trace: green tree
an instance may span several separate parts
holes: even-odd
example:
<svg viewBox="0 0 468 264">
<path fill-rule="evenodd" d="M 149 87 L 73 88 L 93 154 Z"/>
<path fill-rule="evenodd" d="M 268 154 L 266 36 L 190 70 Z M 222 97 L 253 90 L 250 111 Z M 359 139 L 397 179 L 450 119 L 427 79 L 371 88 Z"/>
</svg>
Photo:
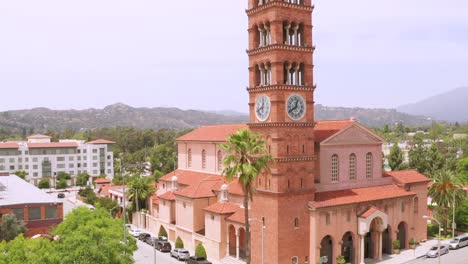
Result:
<svg viewBox="0 0 468 264">
<path fill-rule="evenodd" d="M 48 178 L 44 178 L 40 180 L 38 184 L 38 187 L 41 189 L 46 189 L 50 188 L 50 182 Z"/>
<path fill-rule="evenodd" d="M 436 210 L 443 220 L 442 222 L 445 227 L 444 230 L 444 234 L 447 235 L 447 230 L 449 226 L 449 209 L 455 204 L 460 204 L 465 197 L 465 192 L 463 188 L 463 185 L 459 179 L 455 175 L 452 171 L 442 170 L 433 175 L 433 180 L 428 192 L 429 196 L 432 198 L 432 202 L 437 204 Z"/>
<path fill-rule="evenodd" d="M 175 248 L 184 248 L 184 244 L 181 238 L 178 236 L 175 243 Z"/>
<path fill-rule="evenodd" d="M 395 143 L 392 147 L 389 154 L 388 159 L 388 163 L 392 171 L 397 170 L 398 170 L 401 165 L 403 162 L 403 153 L 399 147 L 397 143 Z"/>
<path fill-rule="evenodd" d="M 166 237 L 167 239 L 168 235 L 166 230 L 161 224 L 160 229 L 158 233 L 158 237 Z"/>
<path fill-rule="evenodd" d="M 457 229 L 462 231 L 464 232 L 468 232 L 468 199 L 465 198 L 461 203 L 457 204 L 456 205 L 455 217 L 455 221 L 457 225 Z"/>
<path fill-rule="evenodd" d="M 155 189 L 154 183 L 150 177 L 142 177 L 136 176 L 138 177 L 134 177 L 129 181 L 127 195 L 128 193 L 128 199 L 132 200 L 136 207 L 136 209 L 138 212 L 141 204 L 141 201 L 144 201 L 154 193 Z"/>
<path fill-rule="evenodd" d="M 64 189 L 68 187 L 66 180 L 62 179 L 58 181 L 56 185 L 56 188 L 59 189 Z"/>
<path fill-rule="evenodd" d="M 63 172 L 58 172 L 57 177 L 57 179 L 58 181 L 63 180 L 69 180 L 71 179 L 71 175 L 69 173 Z"/>
<path fill-rule="evenodd" d="M 86 172 L 84 172 L 82 173 L 77 176 L 76 183 L 77 186 L 86 186 L 88 182 L 89 178 L 89 174 Z"/>
<path fill-rule="evenodd" d="M 267 153 L 265 142 L 259 134 L 253 134 L 248 130 L 238 130 L 236 133 L 229 136 L 226 143 L 221 146 L 222 148 L 227 154 L 223 162 L 224 168 L 223 173 L 228 180 L 238 179 L 243 191 L 243 201 L 246 231 L 246 263 L 251 264 L 251 242 L 249 218 L 249 214 L 248 210 L 249 206 L 249 200 L 252 201 L 255 188 L 254 185 L 257 177 L 262 170 L 269 170 L 268 163 L 274 159 Z"/>
<path fill-rule="evenodd" d="M 468 184 L 468 157 L 464 157 L 464 158 L 459 159 L 456 166 L 457 176 L 464 184 Z"/>
<path fill-rule="evenodd" d="M 54 250 L 53 248 L 54 244 L 49 240 L 44 238 L 32 239 L 26 239 L 21 233 L 13 240 L 8 243 L 4 241 L 0 244 L 0 252 L 3 252 L 0 255 L 0 263 L 17 264 L 21 264 L 25 263 L 32 264 L 53 264 L 60 263 L 59 257 L 53 252 Z"/>
<path fill-rule="evenodd" d="M 112 184 L 115 185 L 122 185 L 123 183 L 123 176 L 120 174 L 116 174 L 112 180 Z"/>
<path fill-rule="evenodd" d="M 95 203 L 97 206 L 95 207 L 102 207 L 106 209 L 107 210 L 109 210 L 117 206 L 118 205 L 117 202 L 108 197 L 99 197 Z"/>
<path fill-rule="evenodd" d="M 413 169 L 415 169 L 419 172 L 425 174 L 429 169 L 429 165 L 427 157 L 427 151 L 424 145 L 424 143 L 421 137 L 417 135 L 414 140 L 415 145 L 410 149 L 409 154 L 409 167 Z"/>
<path fill-rule="evenodd" d="M 206 251 L 202 243 L 199 243 L 196 248 L 195 251 L 195 256 L 200 257 L 205 257 L 203 258 L 207 259 L 207 256 Z"/>
<path fill-rule="evenodd" d="M 444 157 L 438 147 L 437 144 L 433 143 L 427 152 L 428 166 L 429 164 L 428 172 L 429 176 L 431 176 L 435 174 L 443 168 L 445 164 L 445 160 Z"/>
<path fill-rule="evenodd" d="M 26 229 L 24 221 L 20 220 L 20 221 L 17 220 L 16 215 L 12 214 L 6 214 L 2 216 L 2 221 L 0 225 L 0 238 L 3 240 L 8 241 L 12 240 L 17 236 L 20 234 L 24 233 L 28 230 Z"/>
<path fill-rule="evenodd" d="M 14 174 L 24 180 L 26 180 L 26 176 L 29 174 L 25 171 L 16 171 Z"/>
</svg>

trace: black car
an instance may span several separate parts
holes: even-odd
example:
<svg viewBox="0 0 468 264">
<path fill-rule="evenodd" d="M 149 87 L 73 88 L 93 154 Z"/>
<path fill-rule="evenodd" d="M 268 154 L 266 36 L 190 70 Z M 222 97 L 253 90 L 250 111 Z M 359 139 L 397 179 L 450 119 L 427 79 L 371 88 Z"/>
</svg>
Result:
<svg viewBox="0 0 468 264">
<path fill-rule="evenodd" d="M 61 192 L 57 194 L 57 197 L 60 198 L 65 198 L 65 194 L 62 192 Z"/>
<path fill-rule="evenodd" d="M 171 244 L 169 242 L 165 241 L 157 241 L 156 245 L 156 249 L 162 252 L 170 252 L 172 249 Z"/>
<path fill-rule="evenodd" d="M 212 264 L 211 262 L 207 260 L 203 257 L 191 256 L 187 261 L 186 263 L 189 264 Z"/>
<path fill-rule="evenodd" d="M 149 245 L 153 246 L 153 248 L 158 241 L 158 238 L 150 236 L 151 237 L 147 237 L 145 242 Z"/>
<path fill-rule="evenodd" d="M 145 240 L 149 237 L 151 237 L 151 235 L 147 233 L 141 233 L 138 237 L 139 240 L 142 241 L 147 241 Z"/>
</svg>

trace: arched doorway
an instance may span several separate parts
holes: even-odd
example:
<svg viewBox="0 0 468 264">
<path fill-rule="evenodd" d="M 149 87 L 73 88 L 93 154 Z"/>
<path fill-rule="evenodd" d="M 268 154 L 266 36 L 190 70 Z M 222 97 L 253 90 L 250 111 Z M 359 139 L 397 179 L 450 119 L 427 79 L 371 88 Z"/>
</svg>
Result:
<svg viewBox="0 0 468 264">
<path fill-rule="evenodd" d="M 239 231 L 239 258 L 242 259 L 246 259 L 246 233 L 244 229 L 242 228 L 240 228 Z"/>
<path fill-rule="evenodd" d="M 371 232 L 368 232 L 365 237 L 364 244 L 364 259 L 373 258 L 373 238 L 372 240 Z"/>
<path fill-rule="evenodd" d="M 324 237 L 321 242 L 320 255 L 321 257 L 326 256 L 328 257 L 328 261 L 327 264 L 333 264 L 334 259 L 333 258 L 333 246 L 332 237 L 328 235 Z"/>
<path fill-rule="evenodd" d="M 235 229 L 233 225 L 230 225 L 228 229 L 229 235 L 229 250 L 228 254 L 231 256 L 236 257 L 236 238 Z"/>
<path fill-rule="evenodd" d="M 406 222 L 402 221 L 398 226 L 398 233 L 397 238 L 400 242 L 400 249 L 405 249 L 407 244 L 406 241 L 407 241 L 406 234 L 407 226 Z"/>
<path fill-rule="evenodd" d="M 354 245 L 353 236 L 352 232 L 347 232 L 343 235 L 342 242 L 342 248 L 341 255 L 345 257 L 346 263 L 354 263 Z"/>
<path fill-rule="evenodd" d="M 392 242 L 391 235 L 392 230 L 389 224 L 388 227 L 384 230 L 383 234 L 383 238 L 382 243 L 383 244 L 382 249 L 384 254 L 388 254 L 388 255 L 392 254 Z"/>
</svg>

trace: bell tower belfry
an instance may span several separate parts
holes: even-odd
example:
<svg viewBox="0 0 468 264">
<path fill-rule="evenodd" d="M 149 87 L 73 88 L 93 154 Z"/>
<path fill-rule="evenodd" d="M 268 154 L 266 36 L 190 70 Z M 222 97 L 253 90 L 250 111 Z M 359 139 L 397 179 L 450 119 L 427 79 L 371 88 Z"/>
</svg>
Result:
<svg viewBox="0 0 468 264">
<path fill-rule="evenodd" d="M 275 161 L 272 165 L 270 171 L 259 175 L 256 184 L 256 192 L 251 210 L 252 217 L 263 221 L 265 225 L 265 263 L 296 263 L 313 262 L 316 260 L 309 260 L 309 222 L 308 201 L 313 200 L 314 188 L 314 162 L 316 158 L 314 152 L 314 106 L 313 57 L 314 47 L 312 43 L 312 14 L 313 8 L 311 0 L 249 0 L 247 13 L 249 41 L 247 53 L 249 57 L 249 102 L 250 118 L 249 129 L 263 135 L 270 153 Z M 260 225 L 252 223 L 252 263 L 261 263 Z"/>
</svg>

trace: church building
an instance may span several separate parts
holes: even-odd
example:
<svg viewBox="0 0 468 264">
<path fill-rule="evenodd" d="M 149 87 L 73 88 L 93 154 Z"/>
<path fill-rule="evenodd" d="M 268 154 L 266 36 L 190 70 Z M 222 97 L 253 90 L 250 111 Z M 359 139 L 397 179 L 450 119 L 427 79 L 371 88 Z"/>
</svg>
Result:
<svg viewBox="0 0 468 264">
<path fill-rule="evenodd" d="M 250 120 L 248 124 L 218 125 L 201 127 L 177 139 L 178 149 L 178 169 L 160 178 L 157 192 L 149 201 L 150 209 L 148 214 L 139 214 L 138 224 L 156 232 L 166 230 L 170 242 L 180 238 L 192 253 L 199 242 L 204 244 L 209 258 L 226 263 L 244 263 L 246 245 L 245 222 L 242 204 L 242 189 L 237 181 L 228 181 L 222 176 L 224 152 L 219 145 L 239 129 L 247 129 L 263 135 L 269 152 L 274 159 L 269 172 L 262 172 L 256 180 L 254 199 L 249 208 L 252 237 L 252 263 L 309 263 L 316 264 L 321 257 L 328 259 L 327 263 L 336 263 L 337 256 L 343 256 L 347 263 L 364 263 L 365 259 L 382 259 L 382 254 L 392 254 L 392 243 L 399 239 L 402 249 L 408 248 L 410 240 L 426 240 L 426 221 L 422 217 L 426 212 L 427 188 L 428 178 L 413 170 L 386 172 L 382 169 L 382 138 L 355 120 L 314 120 L 314 98 L 312 22 L 312 0 L 248 0 L 248 29 L 249 83 L 248 87 Z M 265 232 L 262 240 L 262 225 Z"/>
</svg>

